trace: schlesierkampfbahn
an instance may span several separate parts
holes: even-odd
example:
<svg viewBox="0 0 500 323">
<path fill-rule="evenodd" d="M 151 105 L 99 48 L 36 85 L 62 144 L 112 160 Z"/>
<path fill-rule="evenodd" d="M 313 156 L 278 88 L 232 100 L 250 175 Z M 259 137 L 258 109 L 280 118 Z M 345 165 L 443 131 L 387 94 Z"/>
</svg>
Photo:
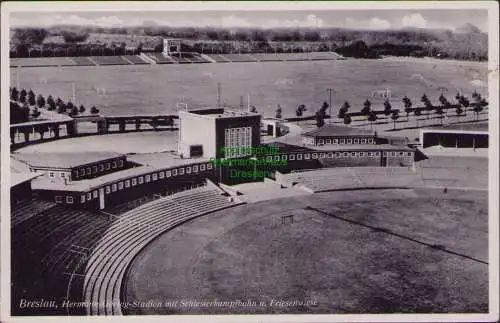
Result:
<svg viewBox="0 0 500 323">
<path fill-rule="evenodd" d="M 11 156 L 11 315 L 90 315 L 276 313 L 486 313 L 488 309 L 488 113 L 487 62 L 445 60 L 434 52 L 430 58 L 402 57 L 353 58 L 352 51 L 337 51 L 334 45 L 320 50 L 310 41 L 305 51 L 287 50 L 294 41 L 270 42 L 266 48 L 227 52 L 193 48 L 189 39 L 153 37 L 163 47 L 161 53 L 144 45 L 140 51 L 124 46 L 109 53 L 104 49 L 74 54 L 70 51 L 39 55 L 35 47 L 28 57 L 11 58 L 10 124 Z M 121 305 L 167 300 L 230 301 L 250 299 L 268 304 L 273 300 L 282 300 L 291 306 L 135 307 Z M 239 171 L 255 172 L 252 148 L 267 147 L 258 170 L 267 172 L 264 178 L 229 176 L 236 163 Z M 89 306 L 22 308 L 19 302 L 39 299 Z"/>
</svg>

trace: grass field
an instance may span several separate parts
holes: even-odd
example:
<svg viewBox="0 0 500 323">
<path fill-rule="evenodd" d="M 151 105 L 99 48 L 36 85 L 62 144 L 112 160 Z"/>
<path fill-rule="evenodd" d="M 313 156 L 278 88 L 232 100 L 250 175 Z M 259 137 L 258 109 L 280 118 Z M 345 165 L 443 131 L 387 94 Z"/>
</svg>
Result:
<svg viewBox="0 0 500 323">
<path fill-rule="evenodd" d="M 487 217 L 487 194 L 483 192 L 451 192 L 447 194 L 426 190 L 380 190 L 323 193 L 310 196 L 261 202 L 216 213 L 195 220 L 166 233 L 142 252 L 131 267 L 125 289 L 126 314 L 223 313 L 438 313 L 488 312 Z M 248 307 L 209 307 L 202 305 L 186 305 L 185 300 L 212 301 L 255 301 L 257 305 Z M 271 300 L 309 301 L 313 304 L 280 306 Z M 161 307 L 136 306 L 133 302 L 155 301 L 171 302 Z M 295 218 L 294 224 L 282 224 L 281 216 L 292 214 Z"/>
<path fill-rule="evenodd" d="M 221 103 L 239 107 L 241 95 L 246 106 L 248 94 L 251 103 L 267 116 L 274 116 L 277 104 L 283 106 L 283 116 L 294 116 L 297 105 L 305 104 L 308 108 L 307 114 L 317 111 L 324 100 L 328 101 L 327 88 L 336 89 L 332 99 L 335 110 L 347 99 L 351 104 L 353 112 L 360 109 L 365 99 L 370 98 L 372 92 L 388 88 L 393 92 L 394 108 L 402 109 L 401 98 L 406 95 L 416 102 L 424 92 L 436 103 L 442 87 L 448 89 L 448 99 L 453 99 L 458 88 L 469 96 L 476 89 L 481 93 L 486 93 L 487 73 L 487 63 L 443 61 L 426 59 L 405 59 L 388 58 L 380 60 L 361 60 L 282 62 L 256 63 L 166 65 L 84 67 L 41 67 L 23 68 L 19 73 L 20 87 L 33 89 L 37 93 L 48 94 L 70 101 L 72 96 L 72 83 L 76 83 L 76 103 L 88 106 L 96 105 L 103 114 L 110 115 L 134 113 L 175 113 L 177 102 L 186 102 L 190 107 L 203 106 L 215 106 L 217 102 L 217 82 L 222 83 Z M 11 71 L 11 84 L 17 85 L 17 71 L 14 67 Z M 371 99 L 376 110 L 382 107 L 382 99 Z"/>
</svg>

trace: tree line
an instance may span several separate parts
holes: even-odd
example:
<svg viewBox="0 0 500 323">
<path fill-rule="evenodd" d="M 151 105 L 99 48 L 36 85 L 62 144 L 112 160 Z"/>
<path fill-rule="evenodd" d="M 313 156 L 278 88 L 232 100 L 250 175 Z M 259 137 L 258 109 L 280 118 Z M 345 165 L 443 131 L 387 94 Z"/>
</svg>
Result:
<svg viewBox="0 0 500 323">
<path fill-rule="evenodd" d="M 10 123 L 13 124 L 27 122 L 38 119 L 41 115 L 40 109 L 44 109 L 73 117 L 86 112 L 85 106 L 81 105 L 78 107 L 70 101 L 66 102 L 60 98 L 54 99 L 51 94 L 46 98 L 42 95 L 35 96 L 35 94 L 30 88 L 27 92 L 25 88 L 19 90 L 15 87 L 10 87 Z M 93 106 L 90 110 L 90 114 L 98 114 L 100 110 Z"/>
<path fill-rule="evenodd" d="M 128 44 L 126 36 L 121 39 L 119 35 L 131 35 L 159 37 L 151 49 L 155 51 L 163 51 L 162 38 L 180 38 L 192 43 L 189 47 L 193 50 L 222 53 L 253 52 L 277 52 L 334 50 L 353 57 L 375 58 L 383 55 L 420 57 L 424 56 L 470 60 L 487 60 L 488 40 L 487 34 L 476 31 L 458 33 L 447 30 L 414 29 L 381 31 L 353 30 L 334 28 L 287 28 L 267 29 L 245 28 L 235 29 L 153 26 L 114 28 L 71 26 L 58 26 L 46 28 L 14 28 L 11 33 L 11 57 L 48 56 L 65 56 L 87 54 L 94 48 L 94 55 L 123 55 Z M 88 39 L 90 33 L 112 34 L 119 38 L 119 44 L 81 44 Z M 48 36 L 62 36 L 64 43 L 43 43 Z M 144 43 L 134 44 L 135 54 L 143 50 Z"/>
</svg>

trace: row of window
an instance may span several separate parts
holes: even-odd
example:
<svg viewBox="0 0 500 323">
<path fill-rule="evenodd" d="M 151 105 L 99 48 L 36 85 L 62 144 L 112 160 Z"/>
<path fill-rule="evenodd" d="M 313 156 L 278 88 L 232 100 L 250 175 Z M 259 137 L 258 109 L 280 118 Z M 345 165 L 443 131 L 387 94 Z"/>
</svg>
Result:
<svg viewBox="0 0 500 323">
<path fill-rule="evenodd" d="M 105 193 L 107 194 L 135 186 L 165 178 L 174 177 L 180 175 L 196 173 L 213 169 L 212 163 L 208 163 L 204 164 L 182 167 L 175 169 L 157 172 L 151 174 L 143 175 L 108 185 L 103 188 Z M 80 196 L 80 202 L 83 203 L 98 198 L 98 190 L 95 190 Z M 66 196 L 66 204 L 73 204 L 73 196 Z M 56 203 L 62 203 L 62 196 L 55 196 Z"/>
<path fill-rule="evenodd" d="M 267 161 L 291 160 L 299 160 L 306 159 L 304 160 L 323 158 L 331 158 L 354 157 L 380 157 L 381 153 L 380 151 L 372 152 L 362 152 L 344 152 L 312 153 L 296 154 L 268 156 L 266 158 Z M 383 157 L 413 157 L 413 152 L 408 152 L 398 151 L 400 152 L 392 151 L 388 152 L 384 151 L 382 154 Z"/>
<path fill-rule="evenodd" d="M 346 139 L 344 138 L 342 139 L 334 138 L 332 139 L 318 139 L 318 144 L 369 144 L 374 144 L 375 142 L 373 138 L 350 138 Z"/>
<path fill-rule="evenodd" d="M 76 178 L 87 175 L 91 175 L 110 170 L 111 169 L 122 168 L 124 164 L 123 160 L 119 160 L 117 161 L 116 161 L 104 163 L 97 165 L 85 167 L 80 168 L 80 169 L 75 171 L 75 176 Z"/>
<path fill-rule="evenodd" d="M 252 127 L 242 127 L 240 128 L 231 128 L 225 129 L 225 148 L 228 148 L 225 152 L 225 158 L 242 157 L 248 155 L 247 149 L 251 148 Z"/>
</svg>

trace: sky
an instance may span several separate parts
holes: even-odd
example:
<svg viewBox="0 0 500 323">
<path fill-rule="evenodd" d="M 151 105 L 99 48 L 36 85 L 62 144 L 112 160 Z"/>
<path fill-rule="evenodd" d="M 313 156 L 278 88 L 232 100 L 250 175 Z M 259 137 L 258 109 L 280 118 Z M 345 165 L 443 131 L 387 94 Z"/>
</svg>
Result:
<svg viewBox="0 0 500 323">
<path fill-rule="evenodd" d="M 273 28 L 280 27 L 337 27 L 353 29 L 383 30 L 388 29 L 398 29 L 407 27 L 428 28 L 441 28 L 453 30 L 469 22 L 486 33 L 488 26 L 488 17 L 487 10 L 444 9 L 400 10 L 328 10 L 315 10 L 247 11 L 165 11 L 143 12 L 33 12 L 12 12 L 10 18 L 10 25 L 14 27 L 24 26 L 37 27 L 44 27 L 63 24 L 99 26 L 104 27 L 118 27 L 152 25 L 161 25 L 177 27 L 222 27 L 226 28 L 249 27 Z"/>
</svg>

